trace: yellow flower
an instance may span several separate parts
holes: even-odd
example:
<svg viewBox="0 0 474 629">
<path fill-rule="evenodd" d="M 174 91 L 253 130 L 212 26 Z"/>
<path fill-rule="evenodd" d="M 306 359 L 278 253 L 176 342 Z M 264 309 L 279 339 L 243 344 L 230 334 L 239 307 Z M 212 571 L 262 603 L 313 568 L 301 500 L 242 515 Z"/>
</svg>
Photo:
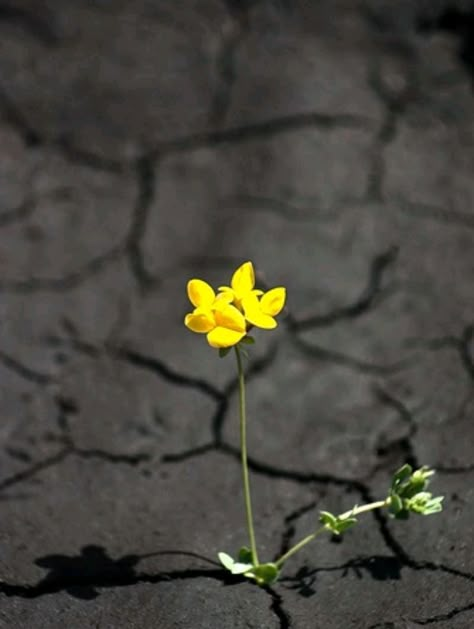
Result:
<svg viewBox="0 0 474 629">
<path fill-rule="evenodd" d="M 244 337 L 250 327 L 254 326 L 265 329 L 272 329 L 276 327 L 277 323 L 274 317 L 283 309 L 286 297 L 286 290 L 282 287 L 274 288 L 265 293 L 261 290 L 255 288 L 255 276 L 252 262 L 245 262 L 234 273 L 231 280 L 231 286 L 221 286 L 217 295 L 211 286 L 201 279 L 193 279 L 188 282 L 187 289 L 189 299 L 195 308 L 192 313 L 187 314 L 184 322 L 189 329 L 197 333 L 205 333 L 209 344 L 216 348 L 227 348 L 238 344 Z"/>
<path fill-rule="evenodd" d="M 282 287 L 277 287 L 263 294 L 260 300 L 255 294 L 251 293 L 247 295 L 243 298 L 242 304 L 246 320 L 254 326 L 265 329 L 272 329 L 278 326 L 274 317 L 283 309 L 286 298 L 286 290 Z"/>
<path fill-rule="evenodd" d="M 254 289 L 255 283 L 255 275 L 252 263 L 249 261 L 241 265 L 234 273 L 231 282 L 231 287 L 225 286 L 219 287 L 221 294 L 242 311 L 247 321 L 253 325 L 265 329 L 272 329 L 278 326 L 274 317 L 281 312 L 284 306 L 286 298 L 286 290 L 282 287 L 274 288 L 264 294 L 262 290 Z"/>
<path fill-rule="evenodd" d="M 216 348 L 226 348 L 237 344 L 246 335 L 246 322 L 241 312 L 229 303 L 231 298 L 224 294 L 217 296 L 210 285 L 200 279 L 193 279 L 188 282 L 187 289 L 189 299 L 195 307 L 194 311 L 186 315 L 185 324 L 189 329 L 197 333 L 206 333 L 209 345 Z"/>
<path fill-rule="evenodd" d="M 249 261 L 241 265 L 234 273 L 231 280 L 231 286 L 220 286 L 219 290 L 222 294 L 230 297 L 230 301 L 234 303 L 236 307 L 241 308 L 242 306 L 243 299 L 250 294 L 258 295 L 262 295 L 264 291 L 260 290 L 254 289 L 255 281 L 255 275 L 252 263 Z"/>
</svg>

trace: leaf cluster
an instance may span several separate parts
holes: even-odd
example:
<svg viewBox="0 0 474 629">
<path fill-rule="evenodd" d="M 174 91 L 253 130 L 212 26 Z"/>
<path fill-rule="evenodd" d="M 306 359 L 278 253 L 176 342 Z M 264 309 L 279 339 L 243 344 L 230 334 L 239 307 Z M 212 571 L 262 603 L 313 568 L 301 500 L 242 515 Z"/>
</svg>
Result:
<svg viewBox="0 0 474 629">
<path fill-rule="evenodd" d="M 388 509 L 391 516 L 398 519 L 408 519 L 410 513 L 416 513 L 422 515 L 429 515 L 440 512 L 442 509 L 443 496 L 434 497 L 430 492 L 426 491 L 434 471 L 425 466 L 413 471 L 413 469 L 409 464 L 405 464 L 393 475 L 388 501 Z"/>
</svg>

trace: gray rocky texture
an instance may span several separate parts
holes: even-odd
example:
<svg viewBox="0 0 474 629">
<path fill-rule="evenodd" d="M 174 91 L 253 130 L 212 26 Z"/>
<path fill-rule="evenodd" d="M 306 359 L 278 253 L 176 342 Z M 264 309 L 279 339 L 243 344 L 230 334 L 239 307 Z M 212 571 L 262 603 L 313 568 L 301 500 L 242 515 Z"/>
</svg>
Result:
<svg viewBox="0 0 474 629">
<path fill-rule="evenodd" d="M 0 443 L 0 628 L 265 628 L 468 629 L 474 625 L 472 526 L 474 331 L 473 91 L 466 28 L 455 31 L 445 18 L 447 9 L 469 20 L 470 2 L 236 2 L 72 2 L 19 0 L 0 4 Z M 240 485 L 235 367 L 230 357 L 223 361 L 181 322 L 189 307 L 184 288 L 189 277 L 202 277 L 217 285 L 228 283 L 232 270 L 246 259 L 254 260 L 260 284 L 288 287 L 288 306 L 275 333 L 258 332 L 248 368 L 249 451 L 257 535 L 263 558 L 270 560 L 312 529 L 319 509 L 340 511 L 384 495 L 391 472 L 405 461 L 437 467 L 436 491 L 446 495 L 444 514 L 400 523 L 369 515 L 339 543 L 323 538 L 292 559 L 274 588 L 263 590 L 228 576 L 215 560 L 219 549 L 233 554 L 246 540 Z"/>
</svg>

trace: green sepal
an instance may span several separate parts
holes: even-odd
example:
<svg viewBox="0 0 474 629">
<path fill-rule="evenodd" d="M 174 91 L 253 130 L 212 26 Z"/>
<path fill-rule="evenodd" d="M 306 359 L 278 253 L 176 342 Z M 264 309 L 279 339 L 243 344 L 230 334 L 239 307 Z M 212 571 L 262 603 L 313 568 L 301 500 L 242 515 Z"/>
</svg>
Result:
<svg viewBox="0 0 474 629">
<path fill-rule="evenodd" d="M 224 358 L 231 350 L 231 347 L 228 347 L 224 348 L 219 348 L 218 350 L 219 356 L 220 358 Z"/>
<path fill-rule="evenodd" d="M 251 336 L 247 335 L 241 339 L 240 343 L 246 344 L 247 345 L 251 345 L 255 344 L 255 339 Z"/>
</svg>

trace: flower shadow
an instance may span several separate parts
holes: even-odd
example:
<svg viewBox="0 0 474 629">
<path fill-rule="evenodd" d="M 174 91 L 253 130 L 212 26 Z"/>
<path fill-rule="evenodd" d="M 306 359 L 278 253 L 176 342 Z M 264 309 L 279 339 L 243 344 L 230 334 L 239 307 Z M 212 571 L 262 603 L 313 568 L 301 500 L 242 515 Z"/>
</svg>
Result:
<svg viewBox="0 0 474 629">
<path fill-rule="evenodd" d="M 145 574 L 137 571 L 137 566 L 141 560 L 162 555 L 179 555 L 193 557 L 217 567 L 208 571 L 192 569 L 176 571 L 178 575 L 191 578 L 200 574 L 211 574 L 217 577 L 222 576 L 222 581 L 225 582 L 225 573 L 216 562 L 195 553 L 176 550 L 165 550 L 140 555 L 136 554 L 129 554 L 117 559 L 110 558 L 103 547 L 96 545 L 88 545 L 81 548 L 78 555 L 67 555 L 53 554 L 40 557 L 34 561 L 36 565 L 49 571 L 47 575 L 30 590 L 29 596 L 64 591 L 75 598 L 86 600 L 92 600 L 98 597 L 102 588 L 132 585 L 141 582 L 158 582 L 165 579 L 171 579 L 174 573 Z"/>
</svg>

